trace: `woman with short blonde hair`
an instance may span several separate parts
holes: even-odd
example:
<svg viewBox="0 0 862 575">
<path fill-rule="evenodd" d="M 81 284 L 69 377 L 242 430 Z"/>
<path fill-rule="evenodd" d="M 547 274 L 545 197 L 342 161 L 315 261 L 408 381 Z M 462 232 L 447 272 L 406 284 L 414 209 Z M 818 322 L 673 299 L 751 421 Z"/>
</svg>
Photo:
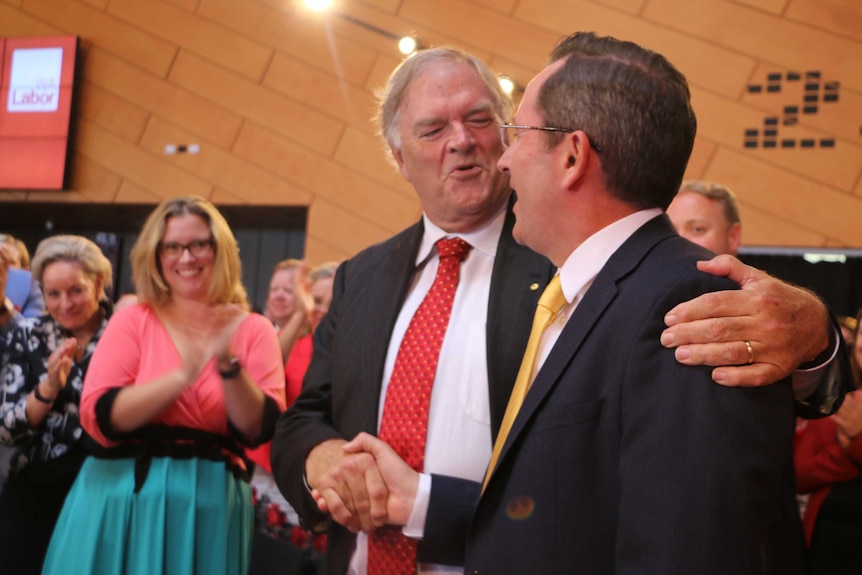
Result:
<svg viewBox="0 0 862 575">
<path fill-rule="evenodd" d="M 87 452 L 82 440 L 84 433 L 78 416 L 84 380 L 91 358 L 113 312 L 105 290 L 111 286 L 112 272 L 110 263 L 95 243 L 81 236 L 63 235 L 46 238 L 38 245 L 32 264 L 34 275 L 42 285 L 47 313 L 37 318 L 26 318 L 4 304 L 0 314 L 0 441 L 14 447 L 10 476 L 0 498 L 0 551 L 4 574 L 39 574 L 52 531 L 65 499 L 83 463 Z M 6 289 L 5 264 L 0 261 L 0 294 Z"/>
</svg>

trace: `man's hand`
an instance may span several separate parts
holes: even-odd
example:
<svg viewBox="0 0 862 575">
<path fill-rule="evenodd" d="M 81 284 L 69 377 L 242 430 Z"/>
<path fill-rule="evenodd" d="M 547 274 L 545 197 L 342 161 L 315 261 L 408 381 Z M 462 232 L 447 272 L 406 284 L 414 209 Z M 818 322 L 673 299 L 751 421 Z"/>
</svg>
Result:
<svg viewBox="0 0 862 575">
<path fill-rule="evenodd" d="M 708 293 L 672 308 L 665 317 L 667 328 L 660 337 L 664 347 L 675 348 L 676 360 L 685 365 L 703 365 L 718 366 L 711 375 L 717 383 L 730 386 L 759 386 L 771 384 L 791 374 L 800 364 L 812 360 L 829 345 L 829 328 L 828 312 L 824 304 L 811 292 L 785 283 L 728 255 L 720 255 L 708 261 L 698 262 L 698 269 L 716 276 L 725 276 L 741 285 L 741 290 Z M 749 364 L 749 352 L 746 341 L 750 343 L 754 361 Z"/>
<path fill-rule="evenodd" d="M 361 531 L 370 532 L 376 528 L 386 524 L 388 492 L 373 455 L 369 453 L 345 453 L 343 447 L 347 441 L 339 439 L 334 439 L 323 442 L 312 449 L 306 460 L 306 478 L 321 511 L 330 513 L 333 519 L 353 532 Z"/>
<path fill-rule="evenodd" d="M 360 433 L 350 442 L 343 446 L 345 453 L 354 453 L 367 452 L 375 458 L 380 473 L 388 489 L 387 511 L 389 524 L 402 526 L 407 523 L 411 513 L 419 484 L 419 473 L 414 470 L 386 443 L 378 438 L 366 433 Z"/>
</svg>

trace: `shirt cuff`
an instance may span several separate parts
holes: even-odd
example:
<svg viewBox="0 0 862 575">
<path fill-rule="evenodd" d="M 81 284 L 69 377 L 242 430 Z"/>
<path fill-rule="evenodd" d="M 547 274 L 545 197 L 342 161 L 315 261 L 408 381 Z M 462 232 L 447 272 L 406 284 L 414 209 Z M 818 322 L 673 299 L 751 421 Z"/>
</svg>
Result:
<svg viewBox="0 0 862 575">
<path fill-rule="evenodd" d="M 424 532 L 428 509 L 430 502 L 430 498 L 432 478 L 429 474 L 421 473 L 419 476 L 419 484 L 411 512 L 406 525 L 403 527 L 402 532 L 405 536 L 415 539 L 421 540 L 424 536 Z"/>
<path fill-rule="evenodd" d="M 828 372 L 828 368 L 835 359 L 842 341 L 840 333 L 833 329 L 834 337 L 829 339 L 834 341 L 832 352 L 827 359 L 818 365 L 805 369 L 800 368 L 794 371 L 791 377 L 794 397 L 798 402 L 803 402 L 812 396 L 819 386 L 823 378 Z"/>
</svg>

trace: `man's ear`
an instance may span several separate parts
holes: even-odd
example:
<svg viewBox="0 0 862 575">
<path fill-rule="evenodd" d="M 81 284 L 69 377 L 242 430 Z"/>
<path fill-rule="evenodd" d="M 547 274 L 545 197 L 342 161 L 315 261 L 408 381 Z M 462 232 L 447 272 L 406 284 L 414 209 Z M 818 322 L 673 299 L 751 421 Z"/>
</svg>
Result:
<svg viewBox="0 0 862 575">
<path fill-rule="evenodd" d="M 408 170 L 405 164 L 402 153 L 400 149 L 391 147 L 390 149 L 392 156 L 396 163 L 399 173 L 409 182 L 411 181 Z"/>
<path fill-rule="evenodd" d="M 563 185 L 565 189 L 571 189 L 577 185 L 579 181 L 585 177 L 591 161 L 591 155 L 594 151 L 589 145 L 587 137 L 585 133 L 581 131 L 577 131 L 567 135 L 558 146 L 558 153 L 561 154 L 560 160 L 563 166 Z"/>
</svg>

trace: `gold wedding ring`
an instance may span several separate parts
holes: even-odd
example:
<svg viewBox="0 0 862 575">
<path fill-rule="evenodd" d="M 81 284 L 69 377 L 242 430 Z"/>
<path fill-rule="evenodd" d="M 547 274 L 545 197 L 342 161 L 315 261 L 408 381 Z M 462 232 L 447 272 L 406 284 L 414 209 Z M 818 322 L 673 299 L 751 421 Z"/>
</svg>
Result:
<svg viewBox="0 0 862 575">
<path fill-rule="evenodd" d="M 744 341 L 747 351 L 748 355 L 748 359 L 747 364 L 751 364 L 755 362 L 755 357 L 753 348 L 751 344 L 748 340 Z"/>
</svg>

